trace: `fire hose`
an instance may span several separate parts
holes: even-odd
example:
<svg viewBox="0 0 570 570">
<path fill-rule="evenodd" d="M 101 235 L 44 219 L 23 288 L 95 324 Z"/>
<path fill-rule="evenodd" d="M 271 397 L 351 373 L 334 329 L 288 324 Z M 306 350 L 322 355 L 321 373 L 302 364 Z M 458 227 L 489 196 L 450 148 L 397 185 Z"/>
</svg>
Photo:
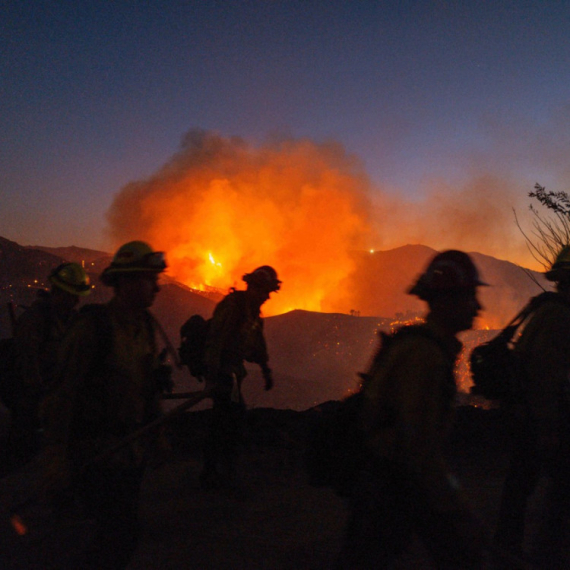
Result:
<svg viewBox="0 0 570 570">
<path fill-rule="evenodd" d="M 80 467 L 78 474 L 81 474 L 94 465 L 110 458 L 117 452 L 133 442 L 165 424 L 172 419 L 212 395 L 213 389 L 204 390 L 167 395 L 169 399 L 178 398 L 185 398 L 185 401 L 153 421 L 132 432 L 116 443 L 90 459 Z M 10 521 L 13 529 L 21 536 L 27 534 L 28 530 L 21 514 L 26 508 L 40 501 L 43 495 L 43 490 L 39 485 L 40 489 L 35 488 L 34 490 L 25 500 L 21 501 L 10 509 Z"/>
</svg>

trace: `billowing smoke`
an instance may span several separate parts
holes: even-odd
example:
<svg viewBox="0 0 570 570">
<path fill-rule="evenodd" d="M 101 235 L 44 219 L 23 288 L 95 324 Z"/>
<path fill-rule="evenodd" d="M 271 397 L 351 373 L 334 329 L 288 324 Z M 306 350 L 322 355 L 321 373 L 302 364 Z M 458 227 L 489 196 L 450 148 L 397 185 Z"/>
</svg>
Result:
<svg viewBox="0 0 570 570">
<path fill-rule="evenodd" d="M 171 276 L 193 288 L 209 286 L 226 290 L 231 286 L 243 286 L 242 275 L 260 265 L 273 265 L 283 281 L 282 291 L 267 304 L 266 314 L 278 313 L 293 309 L 326 310 L 326 303 L 340 294 L 339 284 L 355 265 L 349 252 L 367 247 L 374 242 L 371 230 L 370 184 L 358 161 L 336 143 L 317 144 L 307 140 L 282 140 L 255 147 L 237 138 L 228 138 L 200 131 L 190 131 L 184 139 L 181 150 L 158 172 L 147 180 L 128 184 L 117 196 L 108 214 L 114 245 L 132 239 L 142 239 L 167 252 Z"/>
<path fill-rule="evenodd" d="M 408 244 L 423 244 L 438 250 L 451 249 L 462 249 L 469 252 L 479 252 L 537 270 L 538 264 L 532 258 L 518 224 L 522 225 L 525 231 L 530 233 L 532 221 L 529 217 L 528 204 L 528 191 L 532 190 L 532 185 L 526 188 L 504 176 L 489 174 L 474 173 L 472 177 L 460 183 L 452 185 L 443 180 L 430 182 L 424 190 L 423 196 L 414 202 L 384 195 L 379 200 L 376 219 L 381 225 L 381 248 L 386 249 Z"/>
<path fill-rule="evenodd" d="M 117 195 L 108 213 L 108 217 L 113 247 L 132 239 L 142 239 L 167 252 L 171 276 L 193 288 L 215 287 L 225 291 L 232 286 L 243 287 L 242 275 L 260 265 L 274 265 L 284 285 L 264 308 L 267 316 L 296 308 L 319 311 L 340 310 L 346 312 L 363 304 L 355 295 L 354 279 L 349 278 L 356 266 L 354 253 L 359 250 L 382 249 L 417 243 L 437 249 L 456 248 L 484 253 L 529 266 L 530 259 L 522 236 L 514 220 L 513 207 L 522 216 L 526 210 L 528 188 L 521 188 L 504 177 L 474 174 L 470 181 L 453 186 L 443 181 L 430 183 L 422 198 L 414 202 L 399 196 L 397 192 L 373 188 L 358 160 L 337 143 L 316 143 L 309 140 L 279 140 L 256 146 L 238 138 L 228 138 L 204 131 L 190 131 L 183 140 L 181 150 L 151 178 L 129 184 Z"/>
</svg>

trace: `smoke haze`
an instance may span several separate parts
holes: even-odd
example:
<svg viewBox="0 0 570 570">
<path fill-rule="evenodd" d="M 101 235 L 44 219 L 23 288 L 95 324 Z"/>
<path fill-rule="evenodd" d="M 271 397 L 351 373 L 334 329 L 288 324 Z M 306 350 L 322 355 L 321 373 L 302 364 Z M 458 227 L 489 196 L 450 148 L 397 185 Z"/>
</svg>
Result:
<svg viewBox="0 0 570 570">
<path fill-rule="evenodd" d="M 266 315 L 282 313 L 295 308 L 319 311 L 338 310 L 348 311 L 355 306 L 350 277 L 355 268 L 354 252 L 358 250 L 385 249 L 418 242 L 436 249 L 456 248 L 484 253 L 528 266 L 531 262 L 523 238 L 515 224 L 513 208 L 519 213 L 526 210 L 526 193 L 504 177 L 479 174 L 456 186 L 444 181 L 430 181 L 421 200 L 403 200 L 396 191 L 373 187 L 357 158 L 347 153 L 341 144 L 333 142 L 317 143 L 307 139 L 272 140 L 262 145 L 253 145 L 239 138 L 224 137 L 214 133 L 195 130 L 185 136 L 180 151 L 150 179 L 130 183 L 118 193 L 108 213 L 109 230 L 113 247 L 133 239 L 142 239 L 167 252 L 169 275 L 193 288 L 215 287 L 225 291 L 231 286 L 242 287 L 241 276 L 260 265 L 273 265 L 283 281 L 283 289 L 264 306 Z M 351 306 L 344 307 L 344 299 L 351 299 Z"/>
</svg>

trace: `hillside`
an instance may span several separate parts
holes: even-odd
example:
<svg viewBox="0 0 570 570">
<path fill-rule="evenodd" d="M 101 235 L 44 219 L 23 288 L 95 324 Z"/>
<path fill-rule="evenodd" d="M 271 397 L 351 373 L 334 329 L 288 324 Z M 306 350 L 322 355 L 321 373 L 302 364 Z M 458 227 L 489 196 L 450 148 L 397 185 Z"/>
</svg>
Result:
<svg viewBox="0 0 570 570">
<path fill-rule="evenodd" d="M 245 398 L 251 406 L 303 410 L 327 400 L 338 399 L 356 386 L 358 381 L 357 373 L 366 369 L 377 343 L 377 330 L 389 330 L 391 321 L 397 318 L 401 320 L 425 312 L 424 304 L 405 292 L 435 252 L 428 247 L 415 245 L 382 252 L 355 254 L 357 260 L 356 269 L 351 278 L 353 299 L 348 305 L 355 309 L 352 315 L 340 312 L 321 313 L 297 310 L 265 319 L 266 331 L 270 360 L 276 382 L 275 388 L 269 392 L 262 391 L 263 382 L 256 366 L 250 366 L 250 376 L 244 384 Z M 98 276 L 111 260 L 110 255 L 73 246 L 68 248 L 28 248 L 0 237 L 0 337 L 10 336 L 10 326 L 6 304 L 10 301 L 21 308 L 33 302 L 38 288 L 46 288 L 48 271 L 66 259 L 84 263 L 95 287 L 92 294 L 81 302 L 106 302 L 113 292 L 99 283 Z M 502 327 L 528 299 L 541 290 L 519 266 L 484 255 L 472 253 L 484 279 L 492 286 L 481 289 L 481 297 L 485 310 L 478 326 Z M 165 276 L 161 280 L 161 291 L 152 310 L 162 324 L 174 346 L 179 346 L 179 328 L 194 312 L 209 318 L 215 306 L 216 298 L 208 298 Z M 185 370 L 174 372 L 178 391 L 193 390 L 200 386 Z M 493 332 L 480 330 L 464 333 L 463 339 L 469 349 L 488 338 Z M 459 368 L 459 386 L 464 391 L 468 391 L 470 380 L 466 362 L 464 357 Z"/>
<path fill-rule="evenodd" d="M 360 315 L 392 317 L 398 312 L 423 312 L 424 304 L 416 298 L 405 293 L 436 252 L 431 248 L 420 245 L 407 245 L 393 250 L 355 253 L 354 257 L 355 261 L 355 270 L 348 280 L 350 295 L 343 303 L 360 312 Z M 504 326 L 515 313 L 519 311 L 529 298 L 541 292 L 541 288 L 533 279 L 539 282 L 545 289 L 549 289 L 550 285 L 541 274 L 524 269 L 512 263 L 474 252 L 472 256 L 484 281 L 491 285 L 480 289 L 480 297 L 484 308 L 481 325 L 496 329 Z M 339 310 L 333 306 L 330 310 Z"/>
<path fill-rule="evenodd" d="M 111 253 L 88 249 L 75 246 L 61 247 L 48 247 L 39 245 L 37 246 L 28 246 L 28 249 L 33 249 L 43 251 L 64 259 L 67 261 L 79 263 L 85 262 L 87 264 L 93 263 L 103 259 L 110 259 Z"/>
<path fill-rule="evenodd" d="M 48 277 L 50 270 L 66 260 L 83 263 L 94 287 L 90 296 L 81 299 L 81 303 L 106 302 L 111 296 L 112 290 L 102 285 L 97 278 L 111 260 L 111 255 L 74 246 L 69 248 L 25 247 L 0 237 L 0 337 L 5 337 L 11 334 L 7 308 L 7 302 L 13 302 L 18 313 L 33 302 L 39 288 L 49 288 Z M 214 301 L 191 291 L 186 287 L 168 278 L 164 278 L 161 292 L 153 310 L 173 340 L 178 336 L 179 328 L 187 317 L 194 313 L 199 313 L 209 317 L 215 305 Z"/>
</svg>

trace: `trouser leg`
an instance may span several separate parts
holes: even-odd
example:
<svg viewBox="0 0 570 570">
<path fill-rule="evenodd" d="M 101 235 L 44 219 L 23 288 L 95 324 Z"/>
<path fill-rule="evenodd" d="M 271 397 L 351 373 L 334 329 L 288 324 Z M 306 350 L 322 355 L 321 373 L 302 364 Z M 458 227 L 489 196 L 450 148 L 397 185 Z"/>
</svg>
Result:
<svg viewBox="0 0 570 570">
<path fill-rule="evenodd" d="M 412 532 L 409 504 L 399 488 L 389 478 L 379 477 L 363 471 L 359 476 L 350 498 L 350 510 L 343 544 L 336 566 L 337 570 L 368 570 L 391 568 L 398 557 L 411 542 Z"/>
<path fill-rule="evenodd" d="M 525 531 L 525 522 L 528 500 L 537 486 L 541 472 L 541 463 L 530 442 L 526 439 L 514 451 L 503 487 L 495 536 L 496 542 L 510 549 L 517 550 L 522 550 Z"/>
<path fill-rule="evenodd" d="M 88 512 L 96 521 L 96 533 L 93 546 L 85 557 L 82 568 L 105 570 L 122 570 L 126 568 L 137 546 L 140 527 L 138 516 L 138 506 L 143 475 L 143 467 L 134 467 L 118 471 L 101 469 L 90 470 L 82 479 L 79 486 L 80 495 Z"/>
<path fill-rule="evenodd" d="M 236 465 L 243 436 L 245 421 L 245 409 L 243 403 L 231 401 L 231 393 L 223 393 L 215 396 L 211 414 L 210 423 L 205 440 L 203 455 L 204 459 L 203 470 L 201 476 L 202 487 L 214 487 L 232 484 L 236 474 Z"/>
</svg>

